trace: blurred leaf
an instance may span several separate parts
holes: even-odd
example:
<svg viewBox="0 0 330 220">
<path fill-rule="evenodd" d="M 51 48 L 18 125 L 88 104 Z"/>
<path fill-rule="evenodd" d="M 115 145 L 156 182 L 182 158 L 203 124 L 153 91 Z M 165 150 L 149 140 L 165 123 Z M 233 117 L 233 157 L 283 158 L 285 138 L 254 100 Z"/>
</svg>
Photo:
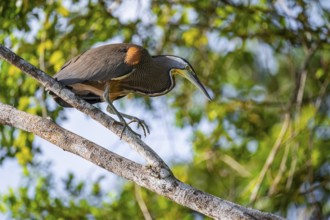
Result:
<svg viewBox="0 0 330 220">
<path fill-rule="evenodd" d="M 323 1 L 283 1 L 283 3 L 263 1 L 152 1 L 148 4 L 137 3 L 137 9 L 131 1 L 88 1 L 74 0 L 69 2 L 55 1 L 24 1 L 0 1 L 1 24 L 0 41 L 28 61 L 52 75 L 56 73 L 66 61 L 91 47 L 108 42 L 130 42 L 140 44 L 149 49 L 150 54 L 171 54 L 188 59 L 200 79 L 214 96 L 214 100 L 208 103 L 190 83 L 178 79 L 176 89 L 167 95 L 170 108 L 169 114 L 175 115 L 175 124 L 191 133 L 192 159 L 188 161 L 176 161 L 172 166 L 175 174 L 182 180 L 194 186 L 228 200 L 260 209 L 285 215 L 296 210 L 306 210 L 314 204 L 321 204 L 323 218 L 330 216 L 329 201 L 329 160 L 328 149 L 330 145 L 329 74 L 330 58 L 328 33 L 330 12 Z M 63 189 L 59 194 L 50 177 L 44 173 L 37 176 L 26 167 L 38 164 L 34 155 L 40 152 L 34 141 L 34 136 L 7 126 L 0 126 L 0 164 L 14 157 L 24 166 L 23 171 L 30 184 L 23 182 L 21 189 L 9 191 L 0 197 L 0 211 L 8 213 L 10 219 L 105 219 L 139 219 L 143 217 L 135 197 L 134 185 L 126 182 L 118 193 L 105 193 L 99 180 L 93 183 L 76 179 L 75 174 L 69 174 L 62 183 Z M 55 120 L 61 108 L 47 109 L 49 104 L 38 82 L 5 62 L 0 62 L 0 101 L 36 115 L 46 114 Z M 153 219 L 198 219 L 199 215 L 164 198 L 142 189 L 142 196 Z M 250 195 L 279 135 L 284 114 L 290 114 L 291 122 L 280 146 L 274 155 L 274 160 L 269 164 L 255 203 L 250 201 Z M 138 99 L 147 106 L 154 112 L 152 99 Z M 296 103 L 298 89 L 303 87 L 302 103 Z M 307 71 L 306 83 L 301 84 L 302 71 Z M 300 192 L 308 186 L 316 187 L 307 193 Z"/>
</svg>

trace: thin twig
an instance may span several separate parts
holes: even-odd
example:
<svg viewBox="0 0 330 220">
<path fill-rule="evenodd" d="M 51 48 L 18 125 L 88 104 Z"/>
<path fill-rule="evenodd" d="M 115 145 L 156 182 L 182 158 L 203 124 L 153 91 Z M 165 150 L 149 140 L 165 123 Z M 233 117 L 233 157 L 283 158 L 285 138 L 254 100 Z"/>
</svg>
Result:
<svg viewBox="0 0 330 220">
<path fill-rule="evenodd" d="M 144 202 L 141 191 L 141 187 L 136 184 L 134 185 L 135 191 L 135 197 L 138 204 L 140 208 L 145 220 L 152 220 L 152 218 L 148 209 L 145 202 Z"/>
<path fill-rule="evenodd" d="M 298 160 L 296 156 L 293 156 L 292 159 L 289 171 L 288 177 L 286 183 L 286 189 L 290 189 L 292 184 L 294 175 L 294 171 L 295 171 Z M 295 143 L 294 144 L 292 148 L 292 153 L 290 154 L 294 155 L 297 155 L 298 153 L 299 144 L 297 142 Z"/>
<path fill-rule="evenodd" d="M 262 183 L 264 179 L 266 174 L 274 160 L 277 153 L 280 147 L 288 128 L 290 123 L 290 115 L 291 114 L 287 113 L 284 115 L 284 119 L 283 121 L 281 130 L 271 151 L 261 171 L 254 188 L 253 189 L 250 198 L 250 202 L 255 202 L 256 199 Z"/>
<path fill-rule="evenodd" d="M 317 43 L 307 50 L 307 55 L 303 64 L 300 76 L 296 78 L 296 81 L 294 90 L 294 94 L 292 97 L 291 102 L 288 103 L 288 110 L 285 116 L 281 131 L 263 167 L 259 175 L 255 186 L 252 191 L 250 198 L 250 202 L 255 202 L 262 183 L 268 170 L 269 170 L 281 145 L 281 143 L 287 130 L 290 123 L 290 111 L 294 104 L 296 104 L 296 113 L 299 114 L 300 112 L 303 99 L 304 91 L 305 86 L 307 77 L 307 68 L 309 63 L 316 51 L 319 45 Z M 297 157 L 293 157 L 292 164 L 290 168 L 291 178 L 292 178 L 296 165 L 297 161 Z M 291 133 L 294 136 L 298 135 L 294 132 Z M 296 151 L 297 149 L 296 144 L 293 150 Z M 288 182 L 291 182 L 289 177 L 287 184 L 288 187 Z M 282 161 L 287 158 L 282 158 Z"/>
<path fill-rule="evenodd" d="M 295 121 L 295 123 L 299 128 L 302 102 L 304 94 L 308 72 L 307 69 L 309 63 L 316 51 L 318 47 L 318 45 L 317 44 L 307 50 L 307 55 L 303 64 L 300 76 L 300 78 L 297 77 L 296 82 L 295 94 L 293 97 L 296 99 L 288 106 L 292 106 L 294 102 L 296 105 L 296 109 L 295 113 L 297 117 Z M 293 156 L 292 159 L 290 167 L 289 173 L 286 184 L 286 188 L 288 189 L 292 186 L 293 178 L 298 161 L 298 157 Z M 292 154 L 292 155 L 296 155 L 298 152 L 298 150 L 300 144 L 298 139 L 297 142 L 293 145 Z M 292 134 L 296 136 L 298 131 L 295 130 L 295 127 L 291 128 L 293 129 Z"/>
<path fill-rule="evenodd" d="M 272 184 L 268 193 L 268 195 L 272 195 L 276 192 L 276 188 L 283 176 L 284 172 L 285 172 L 287 167 L 286 164 L 288 158 L 290 146 L 288 143 L 285 147 L 285 149 L 282 161 L 281 162 L 279 170 Z"/>
<path fill-rule="evenodd" d="M 314 174 L 312 164 L 312 152 L 314 147 L 314 143 L 313 140 L 315 135 L 316 129 L 317 126 L 315 125 L 311 131 L 309 136 L 308 147 L 308 151 L 307 155 L 310 155 L 306 163 L 306 165 L 308 172 L 308 178 L 311 183 L 315 181 L 313 181 L 314 177 Z M 316 100 L 315 105 L 315 114 L 318 114 L 318 112 L 321 106 L 322 101 L 324 98 L 326 94 L 326 92 L 330 82 L 329 73 L 328 71 L 328 75 L 327 73 L 325 80 L 322 84 L 320 90 L 319 95 Z M 306 194 L 307 193 L 311 194 L 314 201 L 316 201 L 316 199 L 314 193 L 313 194 L 315 187 L 311 186 L 309 190 L 306 190 Z M 320 184 L 315 184 L 318 185 L 322 185 Z"/>
</svg>

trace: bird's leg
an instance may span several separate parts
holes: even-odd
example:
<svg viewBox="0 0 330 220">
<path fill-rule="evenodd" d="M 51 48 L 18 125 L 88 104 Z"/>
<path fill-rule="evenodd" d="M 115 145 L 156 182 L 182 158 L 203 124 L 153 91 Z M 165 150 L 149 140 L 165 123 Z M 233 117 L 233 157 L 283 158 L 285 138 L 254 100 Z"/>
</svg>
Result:
<svg viewBox="0 0 330 220">
<path fill-rule="evenodd" d="M 120 138 L 121 138 L 123 133 L 126 128 L 128 128 L 135 134 L 141 138 L 141 135 L 137 134 L 136 132 L 132 131 L 128 125 L 128 124 L 125 120 L 123 116 L 114 106 L 111 100 L 110 99 L 109 95 L 110 91 L 110 86 L 107 82 L 105 90 L 103 94 L 103 96 L 106 102 L 108 103 L 107 110 L 109 113 L 117 115 L 117 116 L 124 127 L 121 133 Z"/>
<path fill-rule="evenodd" d="M 105 100 L 108 104 L 107 111 L 109 107 L 110 110 L 111 108 L 111 112 L 109 113 L 115 114 L 117 115 L 119 119 L 123 124 L 127 126 L 127 124 L 123 117 L 119 112 L 114 106 L 109 96 L 110 88 L 109 84 L 107 82 L 105 90 L 103 95 Z"/>
<path fill-rule="evenodd" d="M 130 120 L 131 121 L 126 124 L 129 124 L 135 122 L 138 124 L 138 128 L 140 125 L 142 129 L 143 129 L 145 137 L 148 134 L 150 134 L 150 131 L 148 125 L 143 121 L 145 120 L 142 120 L 136 117 L 129 115 L 119 112 L 120 115 L 121 113 L 121 116 L 125 118 Z M 112 114 L 117 114 L 114 112 L 112 112 L 112 110 L 110 106 L 108 106 L 107 109 L 108 112 Z"/>
<path fill-rule="evenodd" d="M 138 118 L 134 116 L 129 115 L 122 113 L 121 113 L 123 117 L 128 119 L 131 121 L 127 124 L 133 123 L 131 122 L 136 122 L 138 125 L 138 129 L 140 125 L 141 126 L 144 132 L 145 136 L 146 136 L 147 133 L 150 134 L 150 131 L 148 126 L 145 122 L 145 121 Z"/>
</svg>

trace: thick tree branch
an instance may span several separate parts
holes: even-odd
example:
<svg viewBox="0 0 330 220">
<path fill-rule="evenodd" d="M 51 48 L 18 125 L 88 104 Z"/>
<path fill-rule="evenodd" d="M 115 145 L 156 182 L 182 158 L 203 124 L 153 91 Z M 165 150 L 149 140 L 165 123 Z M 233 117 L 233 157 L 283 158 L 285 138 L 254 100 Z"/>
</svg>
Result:
<svg viewBox="0 0 330 220">
<path fill-rule="evenodd" d="M 250 209 L 216 197 L 201 191 L 181 182 L 174 177 L 168 167 L 154 151 L 128 129 L 123 133 L 123 140 L 125 141 L 142 155 L 151 166 L 143 166 L 107 150 L 84 138 L 64 129 L 48 119 L 43 118 L 20 111 L 11 106 L 0 103 L 0 123 L 18 128 L 33 133 L 65 150 L 73 153 L 107 170 L 134 182 L 141 186 L 153 191 L 170 199 L 177 203 L 202 213 L 216 219 L 283 219 L 270 213 L 264 213 L 257 210 Z M 48 89 L 79 110 L 83 112 L 91 117 L 119 136 L 123 127 L 113 119 L 85 101 L 75 97 L 72 92 L 64 88 L 52 78 L 27 62 L 0 44 L 0 57 L 6 60 L 19 68 L 24 72 L 32 76 Z"/>
<path fill-rule="evenodd" d="M 0 44 L 0 57 L 10 63 L 14 65 L 24 72 L 30 75 L 36 79 L 44 86 L 50 91 L 51 91 L 60 97 L 65 101 L 80 111 L 84 113 L 92 118 L 110 130 L 129 144 L 129 146 L 139 153 L 147 162 L 151 166 L 152 166 L 155 173 L 154 175 L 159 175 L 163 176 L 170 175 L 170 170 L 163 160 L 146 144 L 139 138 L 129 129 L 125 129 L 122 134 L 123 126 L 108 115 L 101 111 L 97 108 L 81 99 L 77 98 L 71 91 L 65 88 L 54 79 L 39 69 L 29 63 L 17 55 L 7 48 Z"/>
<path fill-rule="evenodd" d="M 283 219 L 270 213 L 264 213 L 257 210 L 250 209 L 216 197 L 196 189 L 179 181 L 172 174 L 163 179 L 150 175 L 150 171 L 145 167 L 105 149 L 98 145 L 63 128 L 59 126 L 49 119 L 43 118 L 20 111 L 11 106 L 0 103 L 0 123 L 18 128 L 33 133 L 65 150 L 75 154 L 107 170 L 134 182 L 141 186 L 166 197 L 182 205 L 207 215 L 216 219 Z"/>
</svg>

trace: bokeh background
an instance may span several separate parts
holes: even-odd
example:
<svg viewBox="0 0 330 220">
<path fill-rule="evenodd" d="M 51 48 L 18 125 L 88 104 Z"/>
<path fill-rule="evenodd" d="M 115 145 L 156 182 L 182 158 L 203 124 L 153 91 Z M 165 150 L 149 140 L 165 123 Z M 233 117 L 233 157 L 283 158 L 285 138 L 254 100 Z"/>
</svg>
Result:
<svg viewBox="0 0 330 220">
<path fill-rule="evenodd" d="M 68 59 L 90 48 L 110 43 L 130 42 L 142 45 L 152 54 L 171 54 L 184 57 L 192 64 L 202 82 L 206 85 L 214 100 L 210 102 L 187 81 L 177 77 L 175 89 L 166 96 L 153 98 L 132 95 L 114 103 L 120 110 L 144 119 L 151 127 L 151 135 L 144 139 L 171 167 L 179 179 L 202 190 L 228 200 L 257 209 L 278 214 L 289 219 L 330 219 L 330 213 L 330 69 L 330 47 L 329 42 L 330 0 L 273 0 L 174 1 L 128 0 L 117 1 L 85 0 L 18 0 L 14 1 L 0 1 L 0 42 L 34 65 L 51 75 L 55 74 Z M 33 135 L 10 127 L 0 125 L 0 218 L 7 219 L 202 219 L 206 217 L 135 185 L 69 153 L 64 151 Z M 51 99 L 37 81 L 5 62 L 0 60 L 0 101 L 32 114 L 53 118 L 59 124 L 109 149 L 144 164 L 142 159 L 125 144 L 98 124 L 74 109 L 62 109 Z"/>
</svg>

